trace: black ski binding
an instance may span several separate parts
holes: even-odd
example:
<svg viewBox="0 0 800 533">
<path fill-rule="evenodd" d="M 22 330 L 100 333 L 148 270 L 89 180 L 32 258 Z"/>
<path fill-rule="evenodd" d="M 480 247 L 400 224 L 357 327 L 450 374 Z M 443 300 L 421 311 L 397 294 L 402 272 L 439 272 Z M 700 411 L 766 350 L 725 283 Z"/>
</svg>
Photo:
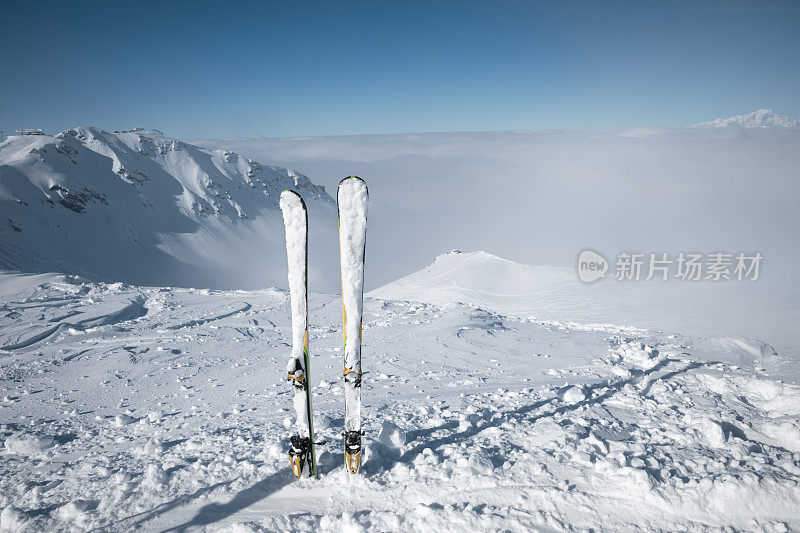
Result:
<svg viewBox="0 0 800 533">
<path fill-rule="evenodd" d="M 344 379 L 345 383 L 352 383 L 355 388 L 360 388 L 362 380 L 362 372 L 353 370 L 351 369 L 345 368 L 344 373 Z"/>
<path fill-rule="evenodd" d="M 291 466 L 294 476 L 299 479 L 302 475 L 303 469 L 306 463 L 310 461 L 310 455 L 311 449 L 309 437 L 300 437 L 299 435 L 295 435 L 290 438 L 291 445 L 288 453 L 290 460 Z"/>
<path fill-rule="evenodd" d="M 345 449 L 345 461 L 347 470 L 351 474 L 356 474 L 360 467 L 362 453 L 361 438 L 363 431 L 344 431 Z"/>
<path fill-rule="evenodd" d="M 295 367 L 292 371 L 288 373 L 287 380 L 291 381 L 293 386 L 299 389 L 306 390 L 307 384 L 305 378 L 305 374 L 299 360 L 295 358 Z"/>
</svg>

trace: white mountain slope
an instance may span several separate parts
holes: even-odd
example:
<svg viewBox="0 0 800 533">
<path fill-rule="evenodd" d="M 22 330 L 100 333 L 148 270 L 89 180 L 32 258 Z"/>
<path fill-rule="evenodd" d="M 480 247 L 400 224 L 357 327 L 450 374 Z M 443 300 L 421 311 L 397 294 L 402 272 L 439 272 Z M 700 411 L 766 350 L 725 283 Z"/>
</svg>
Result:
<svg viewBox="0 0 800 533">
<path fill-rule="evenodd" d="M 202 149 L 167 137 L 157 131 L 137 130 L 112 133 L 90 127 L 81 127 L 52 136 L 12 136 L 0 144 L 0 251 L 0 268 L 37 272 L 54 271 L 85 273 L 105 279 L 148 284 L 219 287 L 285 285 L 285 253 L 283 249 L 283 226 L 277 201 L 282 190 L 290 187 L 303 195 L 313 218 L 321 227 L 316 236 L 335 240 L 335 205 L 324 189 L 313 184 L 306 176 L 283 168 L 266 166 L 227 151 Z M 325 277 L 311 271 L 312 280 L 335 287 L 336 276 Z M 335 258 L 335 246 L 321 246 L 321 254 Z"/>
<path fill-rule="evenodd" d="M 698 123 L 692 126 L 696 128 L 713 127 L 723 127 L 736 126 L 748 128 L 787 127 L 800 127 L 800 119 L 793 120 L 788 117 L 780 115 L 769 109 L 760 109 L 744 115 L 738 115 L 726 118 L 718 118 L 711 121 Z"/>
<path fill-rule="evenodd" d="M 654 281 L 622 282 L 614 280 L 613 265 L 604 280 L 589 284 L 581 283 L 573 269 L 548 266 L 529 266 L 513 262 L 482 251 L 465 253 L 453 251 L 437 257 L 433 263 L 425 268 L 370 292 L 370 297 L 428 303 L 436 305 L 464 304 L 498 313 L 566 323 L 614 324 L 707 337 L 749 338 L 748 342 L 770 354 L 774 346 L 783 354 L 800 356 L 796 348 L 795 333 L 784 324 L 800 322 L 800 310 L 793 299 L 776 298 L 777 289 L 764 280 L 748 283 L 736 282 L 716 283 L 710 282 Z M 776 313 L 785 318 L 786 322 L 774 320 Z"/>
<path fill-rule="evenodd" d="M 550 314 L 553 319 L 566 317 L 555 317 L 550 306 L 557 305 L 566 284 L 576 278 L 571 269 L 546 266 L 532 267 L 501 258 L 483 251 L 463 253 L 457 249 L 437 257 L 433 263 L 425 268 L 370 292 L 368 296 L 384 299 L 419 301 L 439 305 L 461 303 L 507 314 L 515 314 L 520 316 Z"/>
<path fill-rule="evenodd" d="M 285 368 L 291 334 L 288 294 L 282 290 L 216 291 L 90 283 L 70 275 L 0 275 L 0 440 L 0 530 L 5 531 L 529 531 L 599 530 L 614 531 L 784 531 L 800 529 L 800 387 L 786 376 L 797 376 L 798 362 L 764 355 L 748 343 L 702 339 L 612 326 L 562 325 L 452 304 L 445 306 L 366 298 L 363 337 L 365 459 L 359 476 L 346 475 L 342 465 L 341 297 L 314 293 L 309 300 L 311 370 L 316 429 L 327 444 L 320 455 L 321 480 L 293 480 L 286 453 L 293 409 Z"/>
</svg>

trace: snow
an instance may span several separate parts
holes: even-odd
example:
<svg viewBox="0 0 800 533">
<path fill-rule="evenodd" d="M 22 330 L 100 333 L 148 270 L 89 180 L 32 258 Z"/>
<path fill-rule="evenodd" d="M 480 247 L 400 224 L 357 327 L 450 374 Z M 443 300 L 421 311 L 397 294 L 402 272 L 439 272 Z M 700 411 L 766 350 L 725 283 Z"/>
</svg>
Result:
<svg viewBox="0 0 800 533">
<path fill-rule="evenodd" d="M 53 437 L 48 435 L 41 436 L 30 434 L 21 433 L 17 434 L 13 434 L 7 438 L 4 443 L 5 449 L 8 453 L 22 455 L 31 455 L 36 454 L 43 450 L 50 448 L 54 445 Z"/>
<path fill-rule="evenodd" d="M 311 246 L 322 255 L 335 256 L 335 207 L 332 197 L 302 174 L 279 167 L 266 166 L 227 150 L 204 150 L 152 130 L 109 132 L 88 126 L 71 129 L 53 136 L 12 136 L 0 143 L 0 209 L 4 215 L 0 229 L 0 268 L 30 272 L 70 272 L 105 281 L 204 287 L 254 288 L 285 283 L 285 256 L 282 251 L 283 231 L 278 205 L 279 192 L 290 187 L 303 195 L 315 222 L 320 222 Z M 320 269 L 311 271 L 312 281 L 319 290 L 334 290 L 339 279 Z"/>
<path fill-rule="evenodd" d="M 582 401 L 586 398 L 582 387 L 578 386 L 566 386 L 563 390 L 559 391 L 558 397 L 564 401 L 564 402 L 573 404 Z"/>
<path fill-rule="evenodd" d="M 2 531 L 11 533 L 14 532 L 22 532 L 26 530 L 28 520 L 25 518 L 25 514 L 12 506 L 9 506 L 4 508 L 0 514 L 0 527 Z"/>
<path fill-rule="evenodd" d="M 342 297 L 339 288 L 338 252 L 360 249 L 359 239 L 336 251 L 334 203 L 300 172 L 264 166 L 231 151 L 198 148 L 155 131 L 107 132 L 79 127 L 56 136 L 12 137 L 0 144 L 1 267 L 36 272 L 59 270 L 70 274 L 0 273 L 0 530 L 800 530 L 800 354 L 795 333 L 798 311 L 794 258 L 796 129 L 642 128 L 625 132 L 488 132 L 257 141 L 282 152 L 282 157 L 317 164 L 340 177 L 362 167 L 378 187 L 371 210 L 367 277 L 395 280 L 368 293 L 363 305 L 352 291 L 344 295 L 348 315 L 364 315 L 363 404 L 364 460 L 358 477 L 343 472 Z M 511 258 L 570 257 L 588 244 L 607 252 L 614 242 L 672 250 L 707 245 L 783 251 L 757 284 L 580 284 L 571 267 L 531 266 L 486 252 L 448 252 L 421 269 L 443 246 L 488 243 Z M 295 414 L 284 367 L 298 341 L 291 315 L 308 313 L 321 479 L 294 480 L 286 460 Z M 281 215 L 297 208 L 278 196 L 282 189 L 297 189 L 308 204 L 312 291 L 304 310 L 281 287 L 287 286 Z M 356 255 L 341 253 L 346 274 L 361 292 Z M 748 125 L 782 125 L 768 112 L 733 122 Z M 351 197 L 366 216 L 366 187 Z M 686 241 L 662 240 L 659 235 L 679 235 Z"/>
<path fill-rule="evenodd" d="M 792 328 L 800 319 L 800 284 L 793 282 L 800 251 L 793 229 L 800 224 L 800 211 L 795 208 L 800 182 L 793 179 L 800 160 L 798 128 L 647 128 L 648 133 L 551 131 L 469 132 L 289 139 L 250 139 L 202 144 L 227 149 L 199 148 L 150 129 L 116 133 L 83 126 L 55 136 L 14 136 L 0 144 L 0 210 L 7 215 L 0 219 L 0 267 L 28 272 L 77 272 L 105 282 L 220 288 L 257 288 L 271 285 L 286 288 L 284 230 L 278 207 L 279 192 L 296 184 L 308 204 L 310 248 L 309 282 L 312 291 L 340 291 L 338 240 L 333 199 L 299 172 L 261 164 L 237 153 L 299 169 L 332 191 L 342 176 L 359 170 L 374 186 L 365 284 L 368 291 L 426 266 L 439 251 L 454 247 L 487 251 L 525 265 L 558 265 L 563 279 L 544 288 L 533 315 L 548 320 L 613 323 L 680 331 L 698 336 L 759 338 L 783 353 L 800 354 L 800 344 Z M 590 245 L 611 260 L 618 251 L 661 252 L 761 251 L 765 257 L 762 278 L 751 284 L 647 284 L 580 288 L 571 272 L 578 252 Z M 579 300 L 585 305 L 558 304 Z"/>
<path fill-rule="evenodd" d="M 341 381 L 341 298 L 335 294 L 311 293 L 309 303 L 314 380 L 312 387 L 319 436 L 329 443 L 320 450 L 321 480 L 293 479 L 287 460 L 289 430 L 282 423 L 293 414 L 284 371 L 292 335 L 289 295 L 284 290 L 208 290 L 97 283 L 76 276 L 1 274 L 0 371 L 5 398 L 0 404 L 0 527 L 4 530 L 162 530 L 295 531 L 655 529 L 787 531 L 800 528 L 800 391 L 797 361 L 778 354 L 764 356 L 750 344 L 601 324 L 559 323 L 453 302 L 438 304 L 367 297 L 364 302 L 364 461 L 359 476 L 348 476 L 341 467 L 342 396 L 332 393 Z M 75 325 L 92 316 L 93 327 L 63 327 L 42 336 L 64 321 Z M 133 299 L 146 313 L 119 314 Z M 501 294 L 497 305 L 510 305 Z"/>
<path fill-rule="evenodd" d="M 305 380 L 309 379 L 310 373 L 305 363 L 306 338 L 308 327 L 307 281 L 308 247 L 308 222 L 306 208 L 301 197 L 295 192 L 288 190 L 281 193 L 280 206 L 282 211 L 286 235 L 287 264 L 290 299 L 292 333 L 291 352 L 287 366 L 287 374 L 294 375 Z M 305 389 L 294 386 L 293 402 L 296 415 L 295 422 L 297 434 L 303 437 L 309 437 L 308 400 Z"/>
<path fill-rule="evenodd" d="M 745 115 L 737 115 L 726 118 L 718 118 L 712 121 L 698 123 L 692 126 L 696 128 L 719 127 L 727 127 L 736 126 L 746 128 L 761 128 L 776 127 L 787 128 L 800 127 L 800 119 L 794 120 L 776 113 L 770 109 L 759 109 Z"/>
<path fill-rule="evenodd" d="M 289 288 L 291 297 L 292 321 L 292 356 L 302 361 L 304 344 L 303 339 L 306 333 L 307 325 L 307 290 L 306 267 L 308 261 L 306 244 L 307 240 L 307 215 L 301 197 L 290 191 L 284 191 L 281 195 L 280 203 L 285 227 L 289 278 Z"/>
<path fill-rule="evenodd" d="M 344 324 L 344 369 L 353 371 L 346 379 L 344 387 L 345 405 L 345 431 L 361 431 L 361 387 L 355 385 L 360 379 L 362 371 L 361 357 L 365 254 L 368 205 L 368 191 L 366 183 L 357 177 L 347 177 L 340 182 L 337 192 L 339 223 L 342 305 Z"/>
<path fill-rule="evenodd" d="M 401 449 L 406 442 L 406 436 L 400 427 L 390 421 L 387 420 L 382 422 L 380 433 L 378 437 L 378 441 L 385 446 L 395 449 Z"/>
<path fill-rule="evenodd" d="M 699 336 L 760 338 L 780 352 L 800 355 L 800 343 L 794 331 L 800 320 L 800 284 L 795 282 L 800 250 L 795 228 L 800 227 L 800 181 L 795 178 L 800 167 L 800 128 L 669 128 L 651 127 L 628 130 L 592 131 L 537 130 L 387 134 L 294 138 L 197 139 L 198 145 L 236 151 L 246 156 L 301 170 L 331 192 L 343 175 L 358 174 L 370 183 L 370 239 L 366 271 L 367 292 L 426 267 L 440 252 L 457 247 L 467 252 L 482 250 L 536 270 L 548 264 L 560 268 L 564 283 L 556 281 L 557 272 L 542 272 L 541 297 L 535 316 L 548 320 L 612 323 L 676 331 Z M 599 282 L 600 288 L 581 288 L 573 271 L 579 252 L 588 248 L 601 252 L 612 265 L 619 252 L 668 253 L 672 257 L 681 252 L 761 252 L 765 258 L 760 278 L 755 284 L 646 282 L 628 284 Z M 336 273 L 338 253 L 330 263 L 317 253 L 313 263 L 325 263 Z M 544 314 L 547 307 L 559 313 Z"/>
<path fill-rule="evenodd" d="M 590 284 L 582 283 L 573 269 L 548 266 L 534 266 L 519 264 L 484 251 L 466 252 L 455 250 L 436 257 L 430 265 L 370 292 L 371 297 L 423 302 L 443 306 L 460 303 L 504 314 L 531 317 L 555 323 L 578 323 L 584 326 L 595 324 L 605 327 L 612 325 L 681 332 L 698 336 L 718 337 L 721 342 L 735 344 L 756 356 L 769 357 L 774 351 L 773 342 L 780 347 L 780 353 L 799 355 L 792 329 L 787 324 L 800 319 L 800 309 L 786 301 L 779 317 L 775 316 L 775 296 L 768 287 L 754 283 L 752 287 L 701 282 L 675 283 L 639 282 L 627 283 L 605 280 Z M 629 354 L 647 366 L 651 354 Z M 742 302 L 750 294 L 758 296 L 744 306 Z M 747 335 L 762 334 L 762 341 Z"/>
</svg>

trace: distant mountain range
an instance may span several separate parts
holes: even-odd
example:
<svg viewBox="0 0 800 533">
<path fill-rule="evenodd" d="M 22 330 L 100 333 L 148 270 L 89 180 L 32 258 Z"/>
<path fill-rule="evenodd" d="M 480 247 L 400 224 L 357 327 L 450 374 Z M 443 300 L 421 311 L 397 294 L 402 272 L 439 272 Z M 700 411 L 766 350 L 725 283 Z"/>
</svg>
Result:
<svg viewBox="0 0 800 533">
<path fill-rule="evenodd" d="M 543 168 L 565 185 L 607 165 L 624 174 L 625 164 L 607 160 L 603 149 L 590 166 L 570 156 L 590 138 L 600 143 L 616 143 L 603 132 L 471 132 L 286 139 L 205 140 L 203 148 L 171 138 L 155 130 L 108 131 L 81 126 L 52 136 L 32 131 L 0 141 L 0 269 L 34 272 L 53 271 L 84 274 L 97 279 L 149 285 L 166 285 L 217 288 L 251 288 L 286 285 L 283 225 L 278 206 L 279 193 L 289 187 L 301 193 L 309 206 L 311 231 L 309 275 L 312 291 L 337 291 L 336 206 L 327 192 L 304 175 L 281 167 L 263 165 L 238 153 L 304 170 L 326 179 L 358 172 L 378 182 L 376 201 L 383 203 L 371 222 L 372 233 L 383 237 L 371 243 L 371 274 L 385 283 L 418 266 L 422 240 L 408 236 L 424 234 L 436 251 L 460 242 L 490 238 L 486 224 L 451 224 L 453 215 L 444 206 L 500 206 L 471 194 L 486 187 L 485 173 L 503 173 L 506 183 L 525 184 Z M 798 128 L 800 123 L 763 108 L 752 113 L 695 124 L 712 135 L 735 135 L 738 128 Z M 558 217 L 546 207 L 533 211 L 526 208 L 540 199 L 523 186 L 515 196 L 517 216 Z M 410 181 L 412 175 L 424 177 L 427 194 L 421 204 Z M 658 160 L 661 148 L 653 147 L 649 158 L 636 157 L 635 162 Z M 574 188 L 550 195 L 556 202 L 569 198 Z M 683 134 L 684 128 L 658 129 L 658 135 Z M 642 168 L 656 178 L 664 169 L 653 165 Z M 625 158 L 627 148 L 621 147 L 614 157 Z M 652 130 L 621 137 L 636 136 L 652 136 Z M 465 188 L 465 175 L 471 175 L 472 185 Z M 449 229 L 431 233 L 431 225 Z M 739 172 L 738 164 L 728 171 Z"/>
<path fill-rule="evenodd" d="M 168 137 L 154 129 L 110 132 L 91 127 L 79 127 L 54 135 L 13 135 L 0 144 L 0 269 L 40 272 L 52 270 L 94 276 L 105 280 L 147 284 L 216 287 L 256 287 L 285 284 L 285 259 L 283 226 L 278 203 L 280 192 L 288 187 L 299 192 L 307 201 L 312 221 L 323 220 L 335 236 L 335 203 L 325 190 L 303 175 L 283 168 L 263 165 L 229 151 L 204 149 Z M 333 242 L 325 253 L 335 257 L 335 237 L 328 236 Z"/>
<path fill-rule="evenodd" d="M 738 115 L 726 118 L 718 118 L 712 121 L 698 123 L 692 126 L 697 128 L 712 127 L 726 127 L 735 126 L 747 128 L 783 127 L 785 128 L 800 127 L 800 119 L 794 120 L 788 117 L 780 115 L 769 109 L 761 109 L 744 115 Z"/>
</svg>

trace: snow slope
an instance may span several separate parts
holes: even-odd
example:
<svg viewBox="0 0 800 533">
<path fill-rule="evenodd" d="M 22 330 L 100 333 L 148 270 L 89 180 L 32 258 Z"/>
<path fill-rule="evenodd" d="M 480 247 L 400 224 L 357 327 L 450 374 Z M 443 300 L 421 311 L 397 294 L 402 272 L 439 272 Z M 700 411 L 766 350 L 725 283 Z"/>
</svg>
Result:
<svg viewBox="0 0 800 533">
<path fill-rule="evenodd" d="M 786 355 L 800 356 L 794 330 L 785 326 L 800 322 L 800 309 L 793 298 L 776 299 L 770 286 L 762 282 L 732 283 L 657 281 L 621 282 L 614 280 L 613 267 L 604 280 L 589 284 L 581 283 L 573 269 L 548 266 L 528 266 L 504 259 L 483 251 L 465 253 L 453 251 L 436 257 L 432 264 L 418 271 L 370 292 L 371 297 L 431 303 L 439 306 L 460 303 L 504 314 L 570 323 L 619 324 L 664 331 L 679 331 L 685 334 L 708 337 L 742 337 L 757 338 Z"/>
<path fill-rule="evenodd" d="M 696 128 L 711 127 L 724 127 L 737 126 L 747 128 L 788 127 L 800 127 L 800 119 L 793 120 L 788 117 L 780 115 L 769 109 L 759 109 L 755 111 L 744 115 L 737 115 L 726 118 L 718 118 L 712 121 L 698 123 L 692 126 Z"/>
<path fill-rule="evenodd" d="M 520 316 L 534 315 L 538 316 L 547 315 L 552 319 L 565 320 L 567 316 L 558 316 L 554 309 L 564 298 L 565 285 L 576 278 L 571 269 L 546 266 L 532 267 L 507 260 L 483 251 L 463 253 L 459 250 L 454 250 L 435 258 L 434 262 L 425 268 L 370 292 L 371 297 L 386 299 L 418 301 L 430 303 L 440 306 L 459 303 L 491 310 L 495 312 Z M 577 299 L 570 296 L 569 301 L 573 304 Z"/>
<path fill-rule="evenodd" d="M 438 305 L 366 298 L 365 302 L 363 406 L 366 454 L 361 475 L 349 479 L 342 468 L 341 298 L 313 293 L 309 302 L 311 352 L 316 376 L 313 388 L 317 432 L 331 444 L 320 457 L 322 479 L 293 481 L 286 455 L 292 419 L 291 394 L 284 374 L 291 336 L 288 294 L 281 290 L 221 291 L 92 283 L 71 275 L 0 275 L 0 375 L 4 396 L 0 402 L 0 528 L 5 530 L 228 531 L 389 531 L 716 530 L 783 531 L 800 529 L 800 389 L 796 381 L 798 362 L 763 351 L 763 347 L 740 339 L 702 339 L 615 326 L 566 324 L 502 314 L 461 304 Z"/>
<path fill-rule="evenodd" d="M 55 271 L 89 274 L 104 280 L 187 286 L 239 287 L 285 284 L 285 252 L 283 248 L 283 227 L 278 206 L 279 193 L 289 187 L 303 195 L 322 231 L 315 232 L 321 237 L 335 236 L 335 229 L 324 231 L 335 223 L 335 206 L 323 188 L 315 185 L 304 175 L 278 167 L 266 166 L 228 151 L 200 149 L 157 132 L 139 129 L 126 132 L 108 132 L 90 127 L 81 127 L 51 136 L 12 136 L 0 144 L 0 234 L 1 268 L 32 272 Z M 335 287 L 335 277 L 321 275 L 322 270 L 311 272 L 320 289 Z M 335 247 L 320 239 L 319 253 L 335 259 Z"/>
</svg>

